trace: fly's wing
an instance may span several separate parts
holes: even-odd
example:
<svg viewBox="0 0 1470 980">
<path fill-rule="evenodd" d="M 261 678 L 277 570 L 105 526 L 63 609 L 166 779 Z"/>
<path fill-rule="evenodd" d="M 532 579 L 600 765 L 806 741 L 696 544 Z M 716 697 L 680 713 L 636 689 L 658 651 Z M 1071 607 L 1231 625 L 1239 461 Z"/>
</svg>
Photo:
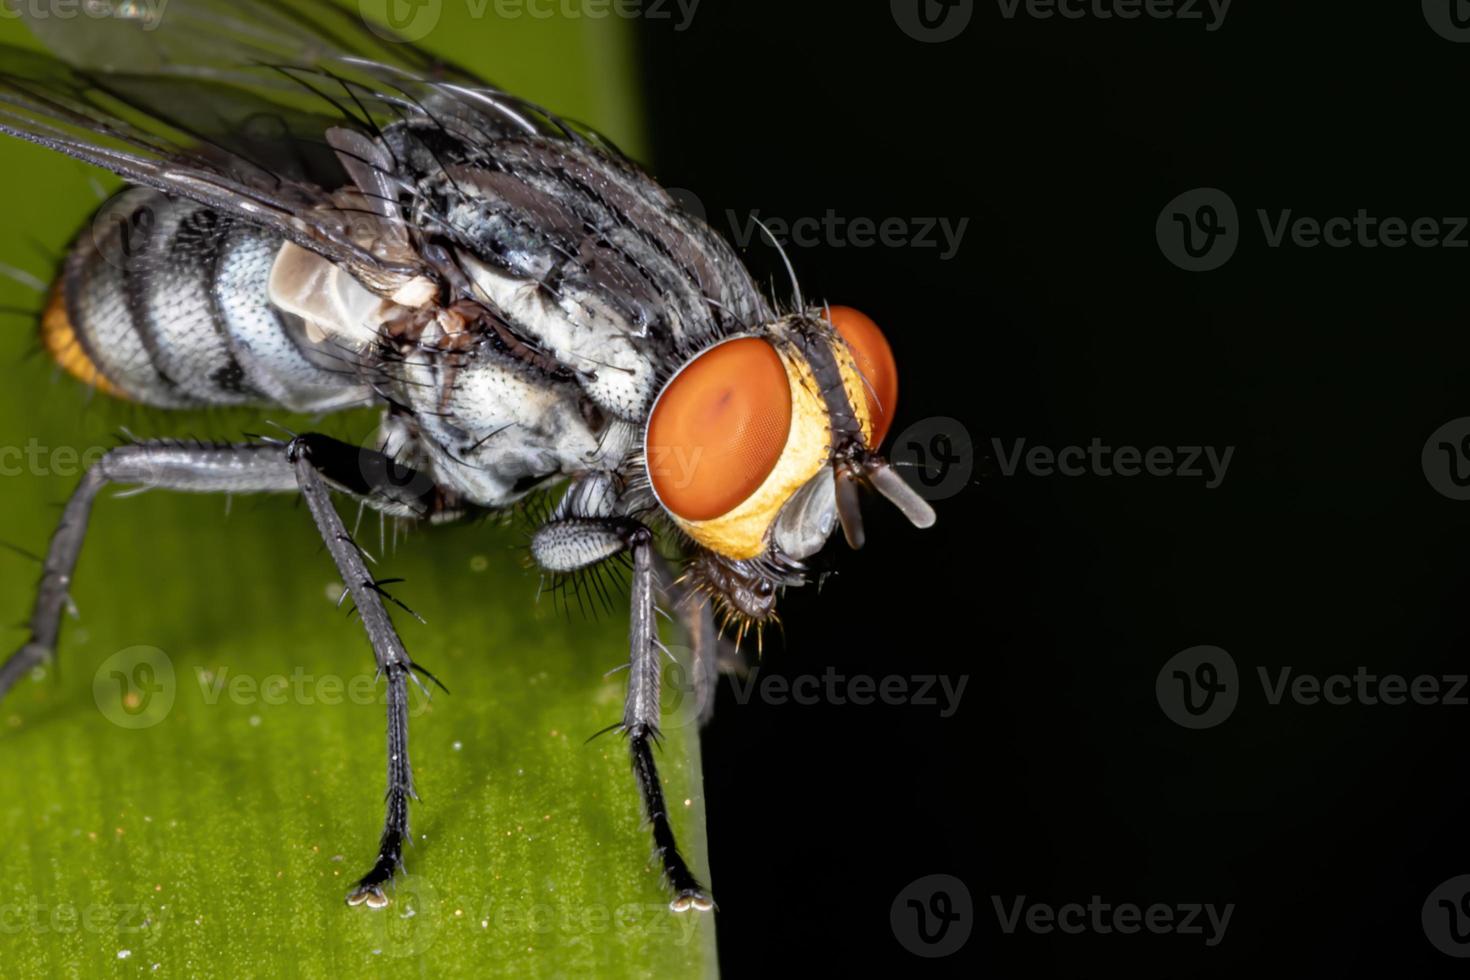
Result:
<svg viewBox="0 0 1470 980">
<path fill-rule="evenodd" d="M 770 309 L 727 244 L 601 137 L 558 118 L 367 24 L 355 9 L 323 0 L 169 0 L 156 23 L 147 19 L 150 3 L 113 4 L 139 17 L 30 19 L 32 29 L 53 55 L 0 47 L 0 131 L 26 138 L 162 190 L 253 221 L 331 260 L 384 296 L 415 276 L 457 281 L 445 263 L 465 257 L 495 268 L 512 286 L 535 285 L 574 334 L 617 332 L 642 361 L 653 349 L 688 353 L 727 333 L 770 317 Z M 455 295 L 485 302 L 512 318 L 518 287 L 489 296 L 454 285 Z M 557 351 L 580 372 L 597 363 L 599 352 Z M 554 326 L 534 338 L 553 346 Z M 449 249 L 422 247 L 430 236 Z"/>
<path fill-rule="evenodd" d="M 402 69 L 420 77 L 456 80 L 471 85 L 485 84 L 470 73 L 395 37 L 386 29 L 369 25 L 354 7 L 343 7 L 324 0 L 166 0 L 152 3 L 112 0 L 111 16 L 62 18 L 22 12 L 32 33 L 51 51 L 74 66 L 94 71 L 157 75 L 172 73 L 194 76 L 205 70 L 215 73 L 239 72 L 253 62 L 297 64 L 302 60 L 356 58 Z"/>
<path fill-rule="evenodd" d="M 509 130 L 571 135 L 571 130 L 535 108 L 412 46 L 387 40 L 388 35 L 328 0 L 170 0 L 157 22 L 147 18 L 152 4 L 117 4 L 137 16 L 61 18 L 24 15 L 34 34 L 52 54 L 0 45 L 0 131 L 29 140 L 117 173 L 129 181 L 190 199 L 261 225 L 348 268 L 365 283 L 386 290 L 423 271 L 395 201 L 402 178 L 379 138 L 385 125 L 409 118 L 468 128 L 480 137 Z"/>
</svg>

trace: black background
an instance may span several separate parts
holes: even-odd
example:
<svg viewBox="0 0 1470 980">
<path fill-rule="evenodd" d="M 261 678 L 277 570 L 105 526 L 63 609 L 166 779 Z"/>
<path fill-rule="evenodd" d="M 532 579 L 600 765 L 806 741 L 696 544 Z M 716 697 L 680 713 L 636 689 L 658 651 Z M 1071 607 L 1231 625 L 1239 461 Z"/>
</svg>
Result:
<svg viewBox="0 0 1470 980">
<path fill-rule="evenodd" d="M 969 28 L 948 43 L 922 44 L 899 29 L 888 5 L 704 0 L 687 32 L 653 19 L 640 24 L 658 177 L 693 192 L 718 228 L 737 215 L 971 219 L 957 257 L 943 262 L 936 248 L 797 247 L 791 252 L 808 295 L 861 307 L 886 328 L 902 371 L 898 430 L 929 417 L 957 417 L 975 442 L 976 485 L 938 505 L 940 524 L 922 533 L 871 501 L 867 550 L 835 557 L 838 576 L 785 602 L 786 634 L 766 647 L 767 674 L 969 675 L 958 713 L 944 720 L 933 706 L 737 704 L 727 688 L 704 747 L 722 968 L 733 977 L 776 968 L 1079 977 L 1121 967 L 1142 976 L 1234 976 L 1261 966 L 1333 975 L 1440 975 L 1464 969 L 1426 940 L 1419 911 L 1437 884 L 1470 870 L 1463 746 L 1469 707 L 1268 704 L 1256 672 L 1463 674 L 1470 506 L 1435 492 L 1420 462 L 1426 439 L 1445 422 L 1470 414 L 1464 243 L 1457 248 L 1269 247 L 1257 215 L 1440 218 L 1470 215 L 1463 147 L 1470 50 L 1431 31 L 1419 4 L 1235 4 L 1216 32 L 1201 21 L 1004 18 L 994 0 L 977 0 Z M 1236 447 L 1224 484 L 1207 491 L 1201 479 L 1004 476 L 993 445 L 1084 446 L 1095 437 L 1112 446 Z M 1235 903 L 1221 944 L 1196 936 L 1003 933 L 992 902 Z M 1172 654 L 1201 643 L 1224 647 L 1241 670 L 1240 705 L 1222 726 L 1193 732 L 1170 722 L 1155 699 L 1155 677 Z M 889 925 L 889 904 L 910 881 L 937 872 L 960 877 L 973 897 L 973 934 L 958 954 L 926 961 L 903 950 Z M 1216 272 L 1185 273 L 1162 256 L 1154 223 L 1170 199 L 1197 186 L 1223 189 L 1239 209 L 1239 250 Z M 759 243 L 746 255 L 766 278 L 781 267 Z"/>
</svg>

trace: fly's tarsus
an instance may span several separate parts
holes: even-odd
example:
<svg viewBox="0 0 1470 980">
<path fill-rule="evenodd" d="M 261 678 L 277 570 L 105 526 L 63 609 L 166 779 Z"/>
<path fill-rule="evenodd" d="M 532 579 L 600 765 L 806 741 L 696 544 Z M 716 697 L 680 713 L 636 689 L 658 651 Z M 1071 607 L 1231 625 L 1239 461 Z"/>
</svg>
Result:
<svg viewBox="0 0 1470 980">
<path fill-rule="evenodd" d="M 391 901 L 384 888 L 401 868 L 403 843 L 408 834 L 408 800 L 417 797 L 413 790 L 407 750 L 407 669 L 394 664 L 388 671 L 389 744 L 387 814 L 377 857 L 371 869 L 357 883 L 346 899 L 348 906 L 364 905 L 372 909 L 385 908 Z"/>
<path fill-rule="evenodd" d="M 693 874 L 678 848 L 670 823 L 663 793 L 651 749 L 658 733 L 647 726 L 638 726 L 627 731 L 634 769 L 653 835 L 656 855 L 661 861 L 664 877 L 674 896 L 670 903 L 671 911 L 682 912 L 690 910 L 709 911 L 715 907 L 711 895 Z"/>
</svg>

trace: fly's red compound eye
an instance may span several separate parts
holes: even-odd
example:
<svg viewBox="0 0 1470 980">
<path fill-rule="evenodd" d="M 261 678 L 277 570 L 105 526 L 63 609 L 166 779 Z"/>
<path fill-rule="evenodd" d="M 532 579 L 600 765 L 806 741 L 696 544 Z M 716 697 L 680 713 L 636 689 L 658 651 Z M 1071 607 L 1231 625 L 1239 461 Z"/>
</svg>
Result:
<svg viewBox="0 0 1470 980">
<path fill-rule="evenodd" d="M 753 337 L 725 342 L 701 354 L 676 375 L 659 396 L 649 417 L 646 446 L 650 479 L 659 499 L 671 513 L 687 521 L 711 520 L 729 513 L 758 489 L 778 463 L 788 440 L 792 415 L 791 385 L 780 357 L 769 343 Z"/>
<path fill-rule="evenodd" d="M 871 446 L 875 448 L 881 444 L 889 429 L 895 411 L 898 391 L 898 378 L 896 364 L 891 348 L 879 328 L 870 317 L 850 307 L 835 306 L 830 308 L 830 321 L 851 349 L 859 372 L 864 379 L 872 430 Z"/>
</svg>

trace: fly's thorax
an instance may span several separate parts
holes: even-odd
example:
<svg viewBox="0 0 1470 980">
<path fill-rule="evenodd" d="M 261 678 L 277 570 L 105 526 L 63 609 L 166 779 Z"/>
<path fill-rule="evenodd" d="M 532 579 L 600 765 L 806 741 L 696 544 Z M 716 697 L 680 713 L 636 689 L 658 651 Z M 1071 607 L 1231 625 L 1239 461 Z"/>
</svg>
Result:
<svg viewBox="0 0 1470 980">
<path fill-rule="evenodd" d="M 658 345 L 600 292 L 585 289 L 572 282 L 564 282 L 554 292 L 545 288 L 538 279 L 513 276 L 462 252 L 459 262 L 469 273 L 478 296 L 505 315 L 521 335 L 576 374 L 584 390 L 605 413 L 626 421 L 642 421 L 658 389 L 659 364 L 654 353 Z"/>
<path fill-rule="evenodd" d="M 281 249 L 271 274 L 271 301 L 300 319 L 306 342 L 338 350 L 378 378 L 383 393 L 410 409 L 417 422 L 432 477 L 471 502 L 484 507 L 503 507 L 569 473 L 617 464 L 632 441 L 632 430 L 607 414 L 561 363 L 521 340 L 504 322 L 512 318 L 519 329 L 531 314 L 529 305 L 515 306 L 512 291 L 499 292 L 494 309 L 463 300 L 445 307 L 438 306 L 438 289 L 419 289 L 411 279 L 386 298 L 367 288 L 344 268 L 288 242 Z"/>
<path fill-rule="evenodd" d="M 458 351 L 416 350 L 391 367 L 393 397 L 412 409 L 436 480 L 476 504 L 489 508 L 506 506 L 575 472 L 616 468 L 631 446 L 634 430 L 604 415 L 575 382 L 556 379 L 499 348 L 488 335 Z"/>
</svg>

